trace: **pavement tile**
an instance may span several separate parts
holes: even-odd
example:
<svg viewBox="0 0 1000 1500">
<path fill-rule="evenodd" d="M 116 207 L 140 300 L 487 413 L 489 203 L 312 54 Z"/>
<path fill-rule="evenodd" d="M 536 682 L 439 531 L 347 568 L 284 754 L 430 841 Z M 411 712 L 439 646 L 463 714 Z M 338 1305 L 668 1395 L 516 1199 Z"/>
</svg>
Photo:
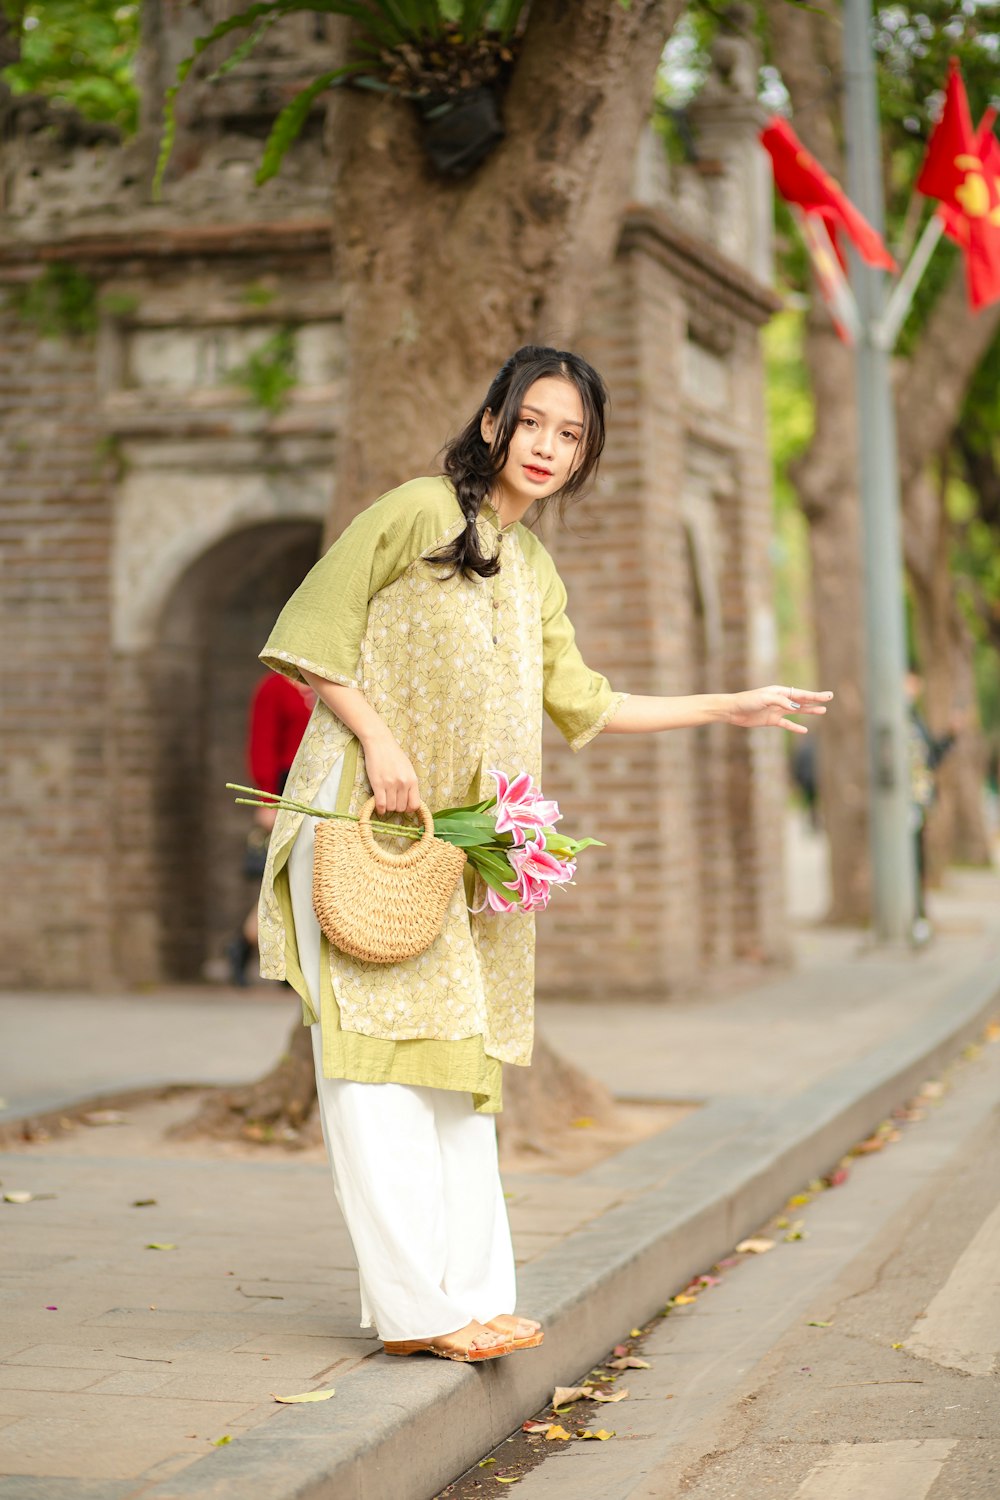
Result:
<svg viewBox="0 0 1000 1500">
<path fill-rule="evenodd" d="M 109 1413 L 98 1422 L 83 1423 L 75 1418 L 48 1413 L 43 1416 L 26 1416 L 4 1431 L 4 1464 L 12 1475 L 35 1475 L 46 1485 L 54 1478 L 74 1481 L 132 1479 L 143 1474 L 150 1464 L 171 1456 L 187 1441 L 195 1449 L 195 1441 L 185 1439 L 183 1425 L 177 1431 L 121 1419 L 116 1422 L 113 1443 L 109 1442 Z M 39 1500 L 52 1500 L 53 1491 L 38 1489 Z M 13 1488 L 10 1500 L 25 1500 L 25 1492 Z M 199 1428 L 187 1427 L 208 1437 L 205 1422 Z M 105 1493 L 95 1487 L 93 1493 L 101 1500 L 106 1500 Z M 196 1450 L 196 1457 L 209 1448 L 205 1441 Z M 72 1491 L 72 1500 L 77 1500 L 80 1491 Z"/>
<path fill-rule="evenodd" d="M 72 1367 L 0 1363 L 0 1390 L 73 1391 L 88 1387 L 101 1378 L 100 1374 L 92 1368 L 76 1369 Z"/>
<path fill-rule="evenodd" d="M 380 1348 L 380 1341 L 370 1333 L 362 1333 L 359 1329 L 355 1337 L 321 1335 L 313 1336 L 276 1332 L 272 1334 L 254 1333 L 238 1345 L 235 1352 L 260 1353 L 267 1354 L 316 1356 L 328 1364 L 339 1358 L 360 1358 Z"/>
<path fill-rule="evenodd" d="M 127 1398 L 83 1392 L 32 1392 L 5 1390 L 0 1392 L 0 1411 L 6 1415 L 60 1418 L 78 1421 L 81 1425 L 106 1426 L 112 1413 L 118 1413 L 132 1425 L 149 1424 L 151 1431 L 164 1423 L 179 1427 L 197 1420 L 204 1407 L 200 1402 L 177 1399 L 164 1400 L 141 1396 Z M 249 1408 L 246 1402 L 236 1402 L 224 1406 L 223 1414 L 235 1422 Z"/>
<path fill-rule="evenodd" d="M 44 1366 L 53 1368 L 86 1369 L 93 1371 L 117 1369 L 122 1368 L 123 1352 L 108 1346 L 99 1348 L 70 1342 L 46 1344 L 40 1343 L 22 1350 L 3 1361 L 3 1366 L 14 1368 L 21 1366 Z M 157 1354 L 159 1358 L 167 1359 L 158 1345 Z M 87 1343 L 93 1343 L 93 1335 L 87 1335 Z"/>
<path fill-rule="evenodd" d="M 0 1476 L 0 1500 L 126 1500 L 135 1494 L 135 1486 L 132 1480 L 110 1481 L 102 1479 L 95 1482 L 76 1478 L 56 1478 L 50 1475 L 43 1478 L 22 1474 Z"/>
<path fill-rule="evenodd" d="M 158 1369 L 141 1369 L 121 1370 L 97 1378 L 90 1390 L 96 1394 L 136 1396 L 156 1393 L 160 1392 L 164 1393 L 172 1378 L 168 1366 L 162 1366 Z"/>
</svg>

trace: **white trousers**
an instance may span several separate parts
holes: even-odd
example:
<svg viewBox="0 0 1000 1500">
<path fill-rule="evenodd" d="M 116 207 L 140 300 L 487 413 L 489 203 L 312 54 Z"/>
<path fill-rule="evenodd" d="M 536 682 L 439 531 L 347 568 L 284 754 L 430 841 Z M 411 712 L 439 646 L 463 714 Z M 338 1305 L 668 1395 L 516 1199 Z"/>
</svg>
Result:
<svg viewBox="0 0 1000 1500">
<path fill-rule="evenodd" d="M 382 1340 L 423 1339 L 451 1332 L 474 1320 L 482 1322 L 514 1311 L 516 1296 L 515 1268 L 507 1212 L 498 1169 L 495 1116 L 475 1113 L 470 1093 L 392 1083 L 363 1083 L 323 1077 L 321 1025 L 311 1027 L 321 1123 L 336 1194 L 359 1266 L 362 1327 L 375 1326 Z M 314 819 L 305 818 L 289 857 L 289 882 L 300 964 L 318 1014 L 320 989 L 320 931 L 312 905 Z M 315 805 L 334 808 L 342 764 L 339 760 L 316 796 Z"/>
</svg>

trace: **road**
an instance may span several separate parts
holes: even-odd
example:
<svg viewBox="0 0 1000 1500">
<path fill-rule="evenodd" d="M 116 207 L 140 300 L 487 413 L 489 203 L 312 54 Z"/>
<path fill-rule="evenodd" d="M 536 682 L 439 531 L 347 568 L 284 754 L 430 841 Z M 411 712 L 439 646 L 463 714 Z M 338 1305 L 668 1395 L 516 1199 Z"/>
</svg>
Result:
<svg viewBox="0 0 1000 1500">
<path fill-rule="evenodd" d="M 612 1405 L 576 1404 L 555 1418 L 572 1439 L 520 1436 L 498 1448 L 445 1493 L 452 1500 L 504 1493 L 498 1480 L 515 1481 L 520 1500 L 1000 1500 L 1000 1044 L 994 1039 L 957 1064 L 896 1126 L 882 1148 L 851 1160 L 849 1180 L 786 1209 L 783 1224 L 763 1228 L 774 1248 L 736 1257 L 716 1271 L 717 1281 L 634 1336 L 623 1329 L 624 1345 L 651 1365 L 594 1383 L 629 1397 Z M 606 1442 L 577 1440 L 580 1427 L 614 1432 Z M 566 1371 L 565 1385 L 576 1385 L 587 1372 Z"/>
</svg>

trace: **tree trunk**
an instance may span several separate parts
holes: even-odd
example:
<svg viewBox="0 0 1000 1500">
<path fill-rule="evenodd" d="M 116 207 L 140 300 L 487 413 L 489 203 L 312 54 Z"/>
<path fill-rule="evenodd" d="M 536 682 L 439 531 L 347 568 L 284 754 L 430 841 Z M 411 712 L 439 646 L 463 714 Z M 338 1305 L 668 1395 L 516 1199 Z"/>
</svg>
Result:
<svg viewBox="0 0 1000 1500">
<path fill-rule="evenodd" d="M 327 129 L 334 159 L 333 202 L 337 279 L 343 291 L 347 374 L 346 412 L 338 460 L 338 496 L 331 522 L 334 532 L 375 496 L 410 476 L 432 470 L 439 447 L 471 413 L 499 365 L 518 345 L 532 340 L 565 345 L 573 338 L 589 294 L 614 252 L 640 130 L 648 117 L 658 59 L 680 7 L 679 0 L 567 0 L 535 0 L 504 106 L 506 140 L 469 179 L 452 183 L 434 175 L 423 150 L 418 119 L 411 105 L 390 96 L 343 89 L 332 98 Z"/>
<path fill-rule="evenodd" d="M 820 807 L 829 844 L 831 903 L 827 918 L 835 924 L 864 925 L 870 916 L 869 795 L 864 689 L 864 604 L 862 588 L 860 512 L 857 481 L 857 435 L 853 354 L 837 337 L 817 291 L 807 319 L 804 353 L 813 396 L 815 423 L 812 439 L 790 474 L 808 523 L 818 682 L 835 693 L 835 710 L 816 733 Z M 801 10 L 782 0 L 766 0 L 776 62 L 795 108 L 795 126 L 804 143 L 834 176 L 842 173 L 838 111 L 840 84 L 840 15 Z"/>
<path fill-rule="evenodd" d="M 587 297 L 614 254 L 640 131 L 648 118 L 656 70 L 682 0 L 535 0 L 504 106 L 506 140 L 469 179 L 453 183 L 432 175 L 413 106 L 390 96 L 346 89 L 333 94 L 326 127 L 334 165 L 332 200 L 337 281 L 342 291 L 346 357 L 346 397 L 329 531 L 332 537 L 379 494 L 413 476 L 434 471 L 440 446 L 473 411 L 502 360 L 523 342 L 569 343 L 582 319 Z M 306 1029 L 297 1027 L 283 1061 L 260 1082 L 213 1099 L 192 1126 L 196 1129 L 298 1131 L 315 1097 Z M 529 1078 L 516 1067 L 506 1070 L 507 1101 L 502 1122 L 506 1138 L 530 1144 L 544 1139 L 552 1112 L 605 1117 L 611 1102 L 606 1090 L 563 1063 L 539 1041 Z"/>
<path fill-rule="evenodd" d="M 904 489 L 905 553 L 915 611 L 915 630 L 925 682 L 927 722 L 936 737 L 945 734 L 956 719 L 963 724 L 955 745 L 943 763 L 937 779 L 938 799 L 927 823 L 928 883 L 939 883 L 945 867 L 951 861 L 982 866 L 990 865 L 990 844 L 981 792 L 984 772 L 984 751 L 978 723 L 973 665 L 974 642 L 957 602 L 951 568 L 951 526 L 947 511 L 947 470 L 935 485 L 925 467 Z"/>
</svg>

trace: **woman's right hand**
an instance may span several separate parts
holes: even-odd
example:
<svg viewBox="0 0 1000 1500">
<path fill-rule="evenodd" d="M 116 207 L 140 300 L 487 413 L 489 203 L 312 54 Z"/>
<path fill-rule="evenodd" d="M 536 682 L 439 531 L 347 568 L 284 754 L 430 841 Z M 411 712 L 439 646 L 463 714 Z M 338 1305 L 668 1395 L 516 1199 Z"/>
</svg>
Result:
<svg viewBox="0 0 1000 1500">
<path fill-rule="evenodd" d="M 375 799 L 376 813 L 381 816 L 388 812 L 417 812 L 420 800 L 417 778 L 411 763 L 393 736 L 387 730 L 363 742 L 362 746 L 367 776 Z"/>
</svg>

